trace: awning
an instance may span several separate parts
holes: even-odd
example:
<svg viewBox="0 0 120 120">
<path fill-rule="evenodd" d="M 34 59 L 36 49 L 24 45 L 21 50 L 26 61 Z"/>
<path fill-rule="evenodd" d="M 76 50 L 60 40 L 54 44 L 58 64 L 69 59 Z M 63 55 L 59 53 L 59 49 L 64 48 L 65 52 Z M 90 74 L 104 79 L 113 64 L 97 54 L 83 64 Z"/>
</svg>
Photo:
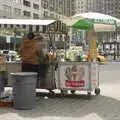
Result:
<svg viewBox="0 0 120 120">
<path fill-rule="evenodd" d="M 47 25 L 51 24 L 55 22 L 55 20 L 46 20 L 32 19 L 0 19 L 0 24 L 7 24 L 20 25 Z"/>
</svg>

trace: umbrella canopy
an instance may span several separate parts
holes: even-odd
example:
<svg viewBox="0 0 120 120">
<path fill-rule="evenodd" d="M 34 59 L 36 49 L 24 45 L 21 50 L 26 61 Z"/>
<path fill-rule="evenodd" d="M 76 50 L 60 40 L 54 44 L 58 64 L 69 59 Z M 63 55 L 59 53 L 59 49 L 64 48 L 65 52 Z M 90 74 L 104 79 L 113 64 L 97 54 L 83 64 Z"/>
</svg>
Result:
<svg viewBox="0 0 120 120">
<path fill-rule="evenodd" d="M 89 13 L 78 14 L 71 17 L 73 18 L 64 20 L 62 21 L 68 25 L 68 26 L 79 29 L 90 30 L 94 28 L 94 29 L 96 32 L 103 31 L 115 31 L 116 28 L 120 26 L 120 20 L 116 18 L 109 15 L 101 14 L 102 13 L 87 12 Z"/>
</svg>

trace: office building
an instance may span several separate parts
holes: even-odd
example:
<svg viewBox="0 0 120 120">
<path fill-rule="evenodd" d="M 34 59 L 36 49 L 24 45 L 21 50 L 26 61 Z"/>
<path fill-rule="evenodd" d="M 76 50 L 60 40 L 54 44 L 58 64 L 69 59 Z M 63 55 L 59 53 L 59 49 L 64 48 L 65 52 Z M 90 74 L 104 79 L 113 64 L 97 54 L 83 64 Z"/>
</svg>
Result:
<svg viewBox="0 0 120 120">
<path fill-rule="evenodd" d="M 120 18 L 120 7 L 119 3 L 120 5 L 120 0 L 76 0 L 76 13 L 92 12 L 99 12 L 101 13 L 110 15 L 115 17 Z"/>
<path fill-rule="evenodd" d="M 3 1 L 5 0 L 0 0 L 0 17 L 3 18 L 24 18 L 37 19 L 42 18 L 40 19 L 49 18 L 54 18 L 58 19 L 62 17 L 73 16 L 71 15 L 75 14 L 75 0 L 7 0 Z"/>
</svg>

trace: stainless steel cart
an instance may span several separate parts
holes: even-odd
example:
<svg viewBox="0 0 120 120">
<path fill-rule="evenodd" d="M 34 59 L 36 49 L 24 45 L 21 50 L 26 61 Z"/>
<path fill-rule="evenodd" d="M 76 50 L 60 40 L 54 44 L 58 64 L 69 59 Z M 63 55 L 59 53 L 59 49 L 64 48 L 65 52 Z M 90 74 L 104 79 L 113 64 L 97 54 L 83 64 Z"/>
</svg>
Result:
<svg viewBox="0 0 120 120">
<path fill-rule="evenodd" d="M 98 95 L 100 94 L 99 81 L 99 64 L 98 66 L 97 62 L 73 62 L 69 61 L 71 62 L 60 62 L 58 66 L 58 70 L 56 72 L 56 84 L 57 88 L 62 90 L 64 92 L 66 90 L 76 91 L 74 90 L 86 91 L 88 95 L 89 96 L 90 96 L 92 91 L 94 90 L 95 94 Z"/>
</svg>

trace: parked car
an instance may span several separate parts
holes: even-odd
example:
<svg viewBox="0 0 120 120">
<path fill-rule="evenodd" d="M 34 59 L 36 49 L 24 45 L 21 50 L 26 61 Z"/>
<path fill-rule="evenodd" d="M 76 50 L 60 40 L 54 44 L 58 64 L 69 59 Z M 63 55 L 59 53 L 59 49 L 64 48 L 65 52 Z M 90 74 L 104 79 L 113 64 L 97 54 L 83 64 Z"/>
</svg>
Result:
<svg viewBox="0 0 120 120">
<path fill-rule="evenodd" d="M 5 56 L 6 57 L 6 61 L 20 61 L 20 57 L 16 51 L 10 50 L 1 50 L 0 53 L 1 54 Z"/>
<path fill-rule="evenodd" d="M 97 57 L 97 61 L 102 64 L 103 64 L 107 62 L 107 58 L 105 56 L 101 55 L 98 54 Z"/>
</svg>

